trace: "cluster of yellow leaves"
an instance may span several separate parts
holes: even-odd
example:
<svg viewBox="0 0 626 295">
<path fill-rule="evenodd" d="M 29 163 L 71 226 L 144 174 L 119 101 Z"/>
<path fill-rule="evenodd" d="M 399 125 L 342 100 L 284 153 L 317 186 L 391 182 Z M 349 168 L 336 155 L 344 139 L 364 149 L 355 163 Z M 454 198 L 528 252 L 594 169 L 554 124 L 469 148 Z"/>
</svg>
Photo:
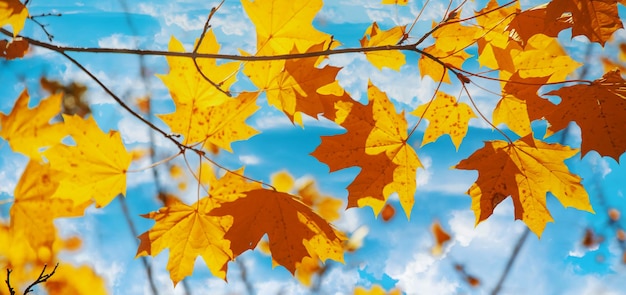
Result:
<svg viewBox="0 0 626 295">
<path fill-rule="evenodd" d="M 9 115 L 0 114 L 0 137 L 7 141 L 13 150 L 29 157 L 30 161 L 23 172 L 14 192 L 14 200 L 10 210 L 10 222 L 7 229 L 3 226 L 3 241 L 10 241 L 7 251 L 2 251 L 2 267 L 19 269 L 21 275 L 12 276 L 11 280 L 18 286 L 34 281 L 37 277 L 24 269 L 34 266 L 39 268 L 54 261 L 62 241 L 58 239 L 53 221 L 57 218 L 82 216 L 86 208 L 95 202 L 97 206 L 104 206 L 119 194 L 124 194 L 126 189 L 126 170 L 130 164 L 130 158 L 117 132 L 103 133 L 92 118 L 84 119 L 77 116 L 62 116 L 63 121 L 52 122 L 61 114 L 62 94 L 55 94 L 41 101 L 36 108 L 28 108 L 30 98 L 27 92 L 23 90 Z M 54 278 L 55 284 L 48 287 L 50 294 L 64 294 L 65 291 L 86 288 L 81 281 L 88 280 L 94 284 L 93 292 L 105 292 L 103 280 L 92 272 L 75 269 L 69 265 L 61 265 L 59 272 L 65 274 Z M 66 137 L 71 137 L 73 144 L 68 145 L 61 141 Z"/>
<path fill-rule="evenodd" d="M 582 35 L 602 45 L 623 25 L 617 14 L 617 0 L 557 0 L 522 12 L 519 2 L 503 7 L 493 0 L 471 18 L 461 19 L 457 10 L 440 23 L 432 24 L 433 45 L 413 50 L 421 54 L 417 65 L 421 75 L 450 84 L 455 75 L 464 85 L 472 81 L 458 71 L 470 56 L 465 50 L 476 47 L 480 65 L 497 71 L 502 87 L 501 97 L 493 112 L 493 124 L 505 123 L 521 139 L 505 141 L 490 141 L 454 168 L 479 171 L 478 179 L 469 190 L 477 224 L 487 218 L 504 198 L 512 196 L 516 218 L 524 221 L 539 237 L 552 218 L 546 207 L 546 193 L 551 192 L 566 206 L 593 212 L 580 178 L 570 172 L 563 161 L 579 152 L 566 146 L 545 143 L 533 137 L 531 121 L 545 118 L 550 124 L 548 135 L 564 128 L 573 120 L 582 128 L 582 155 L 593 150 L 617 160 L 626 148 L 623 131 L 626 108 L 623 89 L 626 83 L 618 71 L 609 71 L 602 78 L 588 84 L 566 86 L 545 94 L 560 96 L 561 102 L 556 105 L 538 94 L 544 84 L 565 81 L 581 64 L 573 60 L 555 39 L 562 30 L 572 28 L 572 36 Z M 257 111 L 260 94 L 264 93 L 268 104 L 283 112 L 292 122 L 303 125 L 303 116 L 329 119 L 345 129 L 341 134 L 322 137 L 321 145 L 311 154 L 329 167 L 331 172 L 355 166 L 361 170 L 348 187 L 347 207 L 371 207 L 376 214 L 392 217 L 395 211 L 386 201 L 395 194 L 408 218 L 415 202 L 416 172 L 422 166 L 414 146 L 416 126 L 409 126 L 404 111 L 399 113 L 385 92 L 368 82 L 367 105 L 355 101 L 335 79 L 341 68 L 323 64 L 326 53 L 340 45 L 332 36 L 318 30 L 311 24 L 324 3 L 320 0 L 293 1 L 289 0 L 257 1 L 242 0 L 242 6 L 256 29 L 256 53 L 241 53 L 260 59 L 246 62 L 218 62 L 214 59 L 167 56 L 170 72 L 159 76 L 172 95 L 175 111 L 158 116 L 173 133 L 183 136 L 179 146 L 206 157 L 203 151 L 225 150 L 232 153 L 231 143 L 248 139 L 258 133 L 245 122 Z M 276 176 L 274 191 L 242 177 L 244 170 L 230 171 L 218 178 L 210 167 L 202 170 L 199 185 L 209 186 L 208 194 L 189 206 L 171 197 L 161 210 L 143 215 L 157 223 L 141 236 L 137 256 L 156 255 L 165 249 L 171 250 L 167 267 L 175 284 L 192 273 L 196 257 L 201 256 L 215 276 L 225 279 L 228 261 L 257 246 L 264 234 L 274 262 L 299 275 L 305 285 L 326 260 L 343 261 L 346 237 L 329 224 L 339 216 L 340 201 L 319 195 L 312 182 L 294 189 L 293 179 L 283 173 Z M 56 240 L 53 218 L 80 216 L 88 205 L 105 206 L 126 190 L 126 174 L 132 158 L 117 132 L 103 133 L 93 119 L 59 114 L 63 94 L 54 94 L 31 109 L 27 92 L 21 93 L 10 115 L 0 114 L 0 134 L 14 150 L 32 159 L 17 186 L 8 229 L 0 234 L 24 240 L 30 250 L 50 249 Z M 420 121 L 429 121 L 421 145 L 429 144 L 447 133 L 457 149 L 466 135 L 470 119 L 477 117 L 468 105 L 453 96 L 438 90 L 430 101 L 409 112 Z M 384 66 L 398 71 L 406 62 L 404 53 L 396 50 L 375 51 L 371 48 L 387 48 L 409 40 L 405 25 L 383 30 L 375 22 L 366 29 L 360 43 L 367 60 L 381 71 Z M 29 13 L 18 0 L 0 1 L 0 26 L 11 25 L 16 37 Z M 27 46 L 16 38 L 0 41 L 0 56 L 10 59 L 24 56 Z M 221 46 L 210 29 L 194 44 L 194 53 L 218 54 Z M 240 72 L 246 75 L 257 91 L 230 92 Z M 449 237 L 437 223 L 432 227 L 437 243 L 433 251 L 439 253 Z M 172 52 L 184 52 L 183 44 L 172 36 L 168 49 Z M 265 59 L 270 56 L 291 54 L 299 58 Z M 381 1 L 385 4 L 406 5 L 408 1 Z M 71 291 L 53 284 L 55 290 Z"/>
</svg>

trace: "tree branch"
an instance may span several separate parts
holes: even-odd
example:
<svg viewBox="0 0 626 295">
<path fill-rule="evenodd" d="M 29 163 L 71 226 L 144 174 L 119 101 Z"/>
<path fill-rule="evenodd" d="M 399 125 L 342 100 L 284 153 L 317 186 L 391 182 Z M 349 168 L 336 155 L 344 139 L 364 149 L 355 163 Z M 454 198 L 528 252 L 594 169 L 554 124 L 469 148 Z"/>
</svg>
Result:
<svg viewBox="0 0 626 295">
<path fill-rule="evenodd" d="M 5 281 L 9 291 L 10 295 L 15 295 L 15 291 L 13 287 L 11 286 L 10 281 L 10 274 L 12 271 L 12 270 L 7 268 L 7 274 L 6 279 Z"/>
<path fill-rule="evenodd" d="M 490 294 L 493 295 L 497 295 L 500 291 L 505 280 L 512 267 L 512 266 L 516 259 L 524 243 L 530 232 L 529 228 L 525 227 L 524 231 L 518 240 L 510 257 L 496 285 Z"/>
<path fill-rule="evenodd" d="M 35 281 L 31 284 L 25 289 L 24 294 L 25 295 L 31 292 L 32 292 L 32 288 L 38 284 L 45 282 L 54 274 L 59 264 L 57 263 L 54 268 L 49 274 L 45 274 L 45 271 L 48 265 L 44 264 L 42 271 L 36 281 Z"/>
</svg>

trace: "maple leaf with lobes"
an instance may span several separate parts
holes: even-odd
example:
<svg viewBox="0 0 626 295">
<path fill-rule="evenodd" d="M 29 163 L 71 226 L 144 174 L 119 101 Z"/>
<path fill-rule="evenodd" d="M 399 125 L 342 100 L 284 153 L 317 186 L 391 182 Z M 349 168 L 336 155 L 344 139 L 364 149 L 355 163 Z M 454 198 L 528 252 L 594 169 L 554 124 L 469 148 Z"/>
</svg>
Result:
<svg viewBox="0 0 626 295">
<path fill-rule="evenodd" d="M 343 262 L 343 237 L 337 232 L 322 218 L 316 214 L 308 207 L 289 194 L 272 190 L 257 189 L 246 192 L 246 196 L 230 202 L 223 203 L 209 213 L 214 216 L 232 216 L 233 220 L 232 226 L 228 229 L 224 237 L 228 240 L 235 257 L 250 249 L 254 249 L 262 237 L 267 233 L 269 240 L 269 246 L 274 260 L 287 269 L 293 274 L 300 263 L 307 257 L 318 257 L 323 261 L 330 259 Z"/>
<path fill-rule="evenodd" d="M 566 207 L 572 207 L 594 213 L 587 194 L 581 183 L 581 177 L 571 173 L 563 161 L 575 155 L 578 150 L 557 144 L 549 144 L 534 139 L 531 134 L 512 143 L 497 140 L 485 142 L 485 146 L 457 164 L 455 169 L 478 170 L 479 174 L 478 178 L 467 192 L 472 197 L 472 209 L 476 214 L 476 225 L 488 218 L 493 212 L 494 208 L 508 196 L 512 197 L 515 210 L 515 218 L 523 221 L 539 238 L 547 223 L 553 221 L 546 205 L 546 195 L 549 191 Z"/>
</svg>

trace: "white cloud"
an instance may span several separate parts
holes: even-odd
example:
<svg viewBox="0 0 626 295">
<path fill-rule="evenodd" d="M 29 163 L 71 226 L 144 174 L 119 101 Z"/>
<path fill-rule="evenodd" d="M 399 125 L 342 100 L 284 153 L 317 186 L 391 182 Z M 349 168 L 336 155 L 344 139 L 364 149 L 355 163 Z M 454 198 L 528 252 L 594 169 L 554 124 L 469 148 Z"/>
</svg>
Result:
<svg viewBox="0 0 626 295">
<path fill-rule="evenodd" d="M 423 166 L 423 169 L 419 169 L 417 170 L 416 179 L 416 183 L 418 187 L 425 186 L 428 184 L 432 175 L 432 171 L 430 169 L 432 165 L 432 158 L 427 156 L 421 156 L 420 160 Z"/>
<path fill-rule="evenodd" d="M 395 267 L 387 268 L 387 273 L 393 278 L 398 280 L 397 286 L 402 290 L 408 294 L 456 294 L 459 284 L 456 280 L 452 281 L 445 277 L 440 267 L 440 260 L 429 254 L 423 253 L 415 253 L 408 263 L 402 267 Z"/>
<path fill-rule="evenodd" d="M 113 34 L 113 35 L 99 39 L 98 44 L 99 47 L 108 48 L 119 48 L 123 49 L 136 48 L 139 43 L 146 38 L 139 38 L 134 36 L 130 36 L 121 34 Z"/>
<path fill-rule="evenodd" d="M 589 153 L 587 157 L 586 157 L 590 163 L 592 167 L 594 174 L 600 174 L 603 178 L 607 176 L 612 170 L 609 165 L 608 161 L 604 158 L 602 157 L 598 154 L 594 152 L 595 153 Z"/>
<path fill-rule="evenodd" d="M 256 165 L 260 163 L 261 163 L 261 159 L 258 156 L 254 155 L 239 155 L 239 157 L 238 157 L 240 162 L 245 165 Z"/>
</svg>

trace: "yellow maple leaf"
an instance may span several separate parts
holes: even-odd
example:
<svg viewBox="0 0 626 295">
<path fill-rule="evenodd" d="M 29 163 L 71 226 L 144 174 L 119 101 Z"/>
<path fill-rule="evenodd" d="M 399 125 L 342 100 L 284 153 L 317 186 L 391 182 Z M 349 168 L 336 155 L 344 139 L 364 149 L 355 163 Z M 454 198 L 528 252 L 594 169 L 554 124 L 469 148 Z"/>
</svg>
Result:
<svg viewBox="0 0 626 295">
<path fill-rule="evenodd" d="M 343 250 L 342 245 L 344 237 L 333 229 L 325 220 L 316 214 L 308 207 L 289 194 L 272 190 L 256 189 L 246 193 L 245 197 L 237 199 L 231 202 L 221 203 L 219 207 L 212 210 L 210 214 L 216 216 L 232 216 L 233 223 L 224 236 L 229 242 L 235 257 L 246 251 L 256 247 L 263 235 L 267 234 L 269 239 L 269 246 L 274 260 L 294 274 L 299 263 L 306 257 L 317 257 L 323 261 L 330 259 L 343 262 Z"/>
<path fill-rule="evenodd" d="M 478 43 L 479 47 L 478 50 L 481 55 L 483 50 L 489 47 L 505 48 L 509 42 L 509 33 L 506 29 L 511 21 L 512 16 L 520 11 L 520 5 L 518 1 L 509 6 L 498 8 L 500 6 L 496 0 L 490 0 L 486 7 L 479 11 L 475 12 L 476 17 L 476 21 L 481 30 L 478 30 L 475 37 L 479 39 Z"/>
<path fill-rule="evenodd" d="M 58 188 L 51 198 L 73 199 L 75 207 L 94 198 L 97 207 L 104 207 L 119 194 L 125 195 L 126 189 L 126 174 L 132 159 L 131 155 L 126 151 L 119 133 L 115 131 L 107 133 L 102 132 L 93 118 L 83 119 L 77 115 L 71 116 L 63 115 L 66 129 L 73 139 L 76 145 L 72 146 L 61 144 L 56 145 L 44 152 L 45 157 L 49 160 L 51 168 L 63 174 Z"/>
<path fill-rule="evenodd" d="M 256 92 L 242 92 L 237 98 L 229 99 L 219 105 L 203 108 L 198 105 L 197 101 L 189 104 L 185 103 L 176 103 L 176 109 L 174 113 L 161 115 L 158 116 L 170 127 L 173 132 L 181 134 L 184 136 L 183 144 L 192 145 L 198 143 L 202 143 L 205 148 L 209 147 L 213 144 L 232 153 L 231 143 L 235 141 L 247 139 L 258 132 L 244 122 L 259 108 L 255 103 L 258 95 Z"/>
<path fill-rule="evenodd" d="M 323 4 L 322 0 L 310 0 L 302 1 L 280 0 L 255 1 L 243 0 L 242 5 L 248 16 L 254 25 L 257 33 L 257 52 L 264 52 L 268 54 L 289 54 L 296 45 L 298 52 L 304 52 L 313 45 L 323 43 L 328 43 L 330 40 L 330 35 L 319 31 L 312 26 L 313 19 Z"/>
<path fill-rule="evenodd" d="M 224 234 L 232 222 L 232 218 L 211 216 L 207 213 L 214 208 L 214 202 L 208 197 L 204 197 L 191 206 L 175 201 L 167 207 L 164 207 L 157 211 L 142 216 L 155 220 L 156 224 L 148 231 L 139 236 L 140 243 L 136 257 L 148 255 L 155 256 L 166 248 L 170 249 L 167 269 L 170 273 L 170 277 L 175 285 L 185 277 L 192 274 L 195 261 L 197 256 L 201 256 L 214 276 L 225 279 L 227 264 L 233 257 L 229 241 L 224 239 Z"/>
<path fill-rule="evenodd" d="M 435 81 L 442 81 L 450 84 L 450 77 L 447 69 L 442 64 L 425 55 L 422 55 L 418 61 L 418 67 L 422 78 L 427 75 L 431 77 Z M 436 45 L 432 45 L 422 50 L 427 54 L 438 59 L 445 64 L 457 68 L 461 68 L 462 64 L 471 56 L 464 51 L 458 51 L 450 53 L 440 50 Z"/>
<path fill-rule="evenodd" d="M 4 0 L 0 2 L 0 27 L 4 26 L 8 24 L 12 26 L 13 30 L 13 35 L 16 36 L 23 29 L 25 21 L 29 14 L 27 8 L 18 0 Z"/>
<path fill-rule="evenodd" d="M 468 129 L 468 123 L 471 118 L 476 118 L 476 116 L 469 106 L 464 103 L 458 103 L 455 97 L 440 91 L 438 91 L 435 98 L 432 102 L 421 105 L 411 113 L 418 117 L 422 117 L 429 120 L 429 124 L 425 132 L 422 146 L 436 140 L 442 135 L 447 134 L 450 136 L 457 150 L 466 134 Z"/>
<path fill-rule="evenodd" d="M 100 276 L 91 268 L 84 265 L 79 267 L 69 264 L 64 263 L 59 265 L 54 274 L 43 284 L 49 295 L 80 294 L 105 295 L 108 294 L 104 279 Z"/>
<path fill-rule="evenodd" d="M 477 38 L 476 35 L 481 29 L 474 26 L 464 26 L 461 22 L 457 22 L 443 23 L 434 31 L 432 35 L 435 39 L 435 47 L 444 52 L 451 54 L 453 54 L 458 51 L 461 51 L 476 42 Z M 458 20 L 458 15 L 460 15 L 460 9 L 454 17 L 445 21 Z"/>
<path fill-rule="evenodd" d="M 508 196 L 512 197 L 515 210 L 515 218 L 523 221 L 536 235 L 540 237 L 547 223 L 554 221 L 546 206 L 546 195 L 549 191 L 566 207 L 572 207 L 582 210 L 593 212 L 587 193 L 580 182 L 582 178 L 571 173 L 563 161 L 575 155 L 579 150 L 556 144 L 549 144 L 535 139 L 529 135 L 512 143 L 501 141 L 491 141 L 485 142 L 485 146 L 457 164 L 455 168 L 469 170 L 478 170 L 479 174 L 478 178 L 467 192 L 472 199 L 472 208 L 476 216 L 476 224 L 480 223 L 491 215 L 495 207 Z"/>
<path fill-rule="evenodd" d="M 358 165 L 362 169 L 355 179 L 348 187 L 348 207 L 361 206 L 370 206 L 378 216 L 387 199 L 392 193 L 397 192 L 406 215 L 409 216 L 414 202 L 414 195 L 416 187 L 415 177 L 417 168 L 422 166 L 414 150 L 407 142 L 407 123 L 404 115 L 395 113 L 395 108 L 384 93 L 370 83 L 368 89 L 369 104 L 365 106 L 354 102 L 349 109 L 349 113 L 341 126 L 347 129 L 347 133 L 331 136 L 323 136 L 321 145 L 311 154 L 319 160 L 327 164 L 332 172 L 338 170 Z"/>
<path fill-rule="evenodd" d="M 38 249 L 41 247 L 46 247 L 51 248 L 56 236 L 56 230 L 52 220 L 61 217 L 73 217 L 83 215 L 84 210 L 91 202 L 91 201 L 75 206 L 71 200 L 54 198 L 51 197 L 58 187 L 60 178 L 59 172 L 52 171 L 49 164 L 40 164 L 39 162 L 31 160 L 24 171 L 15 189 L 14 195 L 15 199 L 10 211 L 10 226 L 12 231 L 17 232 L 22 232 L 25 238 L 33 249 Z"/>
<path fill-rule="evenodd" d="M 161 75 L 157 75 L 167 87 L 176 105 L 192 105 L 200 109 L 222 104 L 229 99 L 228 95 L 218 89 L 203 77 L 196 68 L 192 59 L 185 57 L 179 57 L 170 56 L 166 57 L 170 70 L 168 74 Z M 197 59 L 198 66 L 204 75 L 221 88 L 222 90 L 227 91 L 236 80 L 236 76 L 240 63 L 238 62 L 228 62 L 217 65 L 215 59 Z M 220 46 L 216 39 L 212 30 L 208 30 L 203 39 L 195 42 L 201 42 L 198 53 L 211 53 L 215 54 L 219 52 Z M 181 42 L 172 36 L 168 48 L 170 52 L 185 52 L 184 48 Z"/>
<path fill-rule="evenodd" d="M 571 58 L 562 48 L 557 39 L 541 34 L 536 34 L 528 39 L 527 43 L 522 50 L 514 49 L 510 51 L 510 55 L 513 61 L 515 69 L 511 74 L 518 72 L 521 78 L 538 77 L 550 77 L 547 82 L 559 82 L 564 81 L 567 76 L 582 65 Z M 501 78 L 508 78 L 501 75 Z"/>
<path fill-rule="evenodd" d="M 0 114 L 0 136 L 6 140 L 14 151 L 19 152 L 35 160 L 41 160 L 41 148 L 48 147 L 58 143 L 67 135 L 61 123 L 50 124 L 49 122 L 61 112 L 61 106 L 62 94 L 55 94 L 41 101 L 38 106 L 32 109 L 28 107 L 29 95 L 25 89 L 18 98 L 10 114 L 8 115 Z"/>
<path fill-rule="evenodd" d="M 390 45 L 395 45 L 404 37 L 406 26 L 397 26 L 387 30 L 381 30 L 376 22 L 374 22 L 365 32 L 363 37 L 360 42 L 362 48 L 371 47 Z M 384 50 L 386 51 L 365 52 L 366 58 L 381 71 L 384 66 L 390 68 L 399 72 L 401 66 L 405 64 L 405 57 L 402 52 L 395 50 Z"/>
</svg>

